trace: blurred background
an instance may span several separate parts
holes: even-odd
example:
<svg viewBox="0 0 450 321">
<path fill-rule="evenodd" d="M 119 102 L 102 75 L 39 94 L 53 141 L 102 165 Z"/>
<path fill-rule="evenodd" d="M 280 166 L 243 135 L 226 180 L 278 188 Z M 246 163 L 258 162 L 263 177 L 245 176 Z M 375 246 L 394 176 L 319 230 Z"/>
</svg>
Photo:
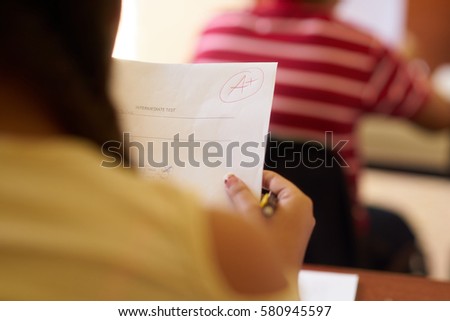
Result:
<svg viewBox="0 0 450 321">
<path fill-rule="evenodd" d="M 384 206 L 397 210 L 413 228 L 424 249 L 431 278 L 450 281 L 450 131 L 436 133 L 422 130 L 402 120 L 371 116 L 364 120 L 358 131 L 361 148 L 367 165 L 361 179 L 361 196 L 368 204 Z M 338 10 L 341 17 L 374 33 L 394 48 L 413 58 L 422 59 L 428 63 L 435 86 L 450 100 L 450 0 L 342 0 Z M 184 63 L 189 62 L 202 26 L 216 13 L 248 6 L 250 0 L 198 0 L 194 1 L 176 0 L 123 0 L 123 11 L 114 56 L 119 58 L 164 63 Z"/>
</svg>

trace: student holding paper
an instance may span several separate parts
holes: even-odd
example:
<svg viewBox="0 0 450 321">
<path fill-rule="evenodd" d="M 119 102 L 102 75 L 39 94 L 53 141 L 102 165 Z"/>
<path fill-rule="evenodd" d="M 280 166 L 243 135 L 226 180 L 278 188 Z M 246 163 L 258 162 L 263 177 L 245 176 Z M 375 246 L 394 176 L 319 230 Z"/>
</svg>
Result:
<svg viewBox="0 0 450 321">
<path fill-rule="evenodd" d="M 101 146 L 106 141 L 121 139 L 112 105 L 106 91 L 109 65 L 120 9 L 120 0 L 50 0 L 46 1 L 4 0 L 0 4 L 0 103 L 0 298 L 7 300 L 289 300 L 298 299 L 297 276 L 314 222 L 311 201 L 289 182 L 272 172 L 265 172 L 263 185 L 278 196 L 277 210 L 270 219 L 263 216 L 257 200 L 242 181 L 232 174 L 225 179 L 224 187 L 235 207 L 235 214 L 219 209 L 204 209 L 194 197 L 167 183 L 143 181 L 133 171 L 122 168 L 108 169 L 100 167 L 102 159 Z"/>
</svg>

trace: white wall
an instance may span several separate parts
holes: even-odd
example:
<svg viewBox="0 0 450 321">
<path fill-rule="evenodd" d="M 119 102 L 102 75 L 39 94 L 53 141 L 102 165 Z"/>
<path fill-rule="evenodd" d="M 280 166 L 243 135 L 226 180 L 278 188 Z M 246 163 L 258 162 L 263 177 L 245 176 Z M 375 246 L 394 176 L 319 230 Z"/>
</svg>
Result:
<svg viewBox="0 0 450 321">
<path fill-rule="evenodd" d="M 338 9 L 338 14 L 344 19 L 359 25 L 368 30 L 378 35 L 384 42 L 389 44 L 393 47 L 398 47 L 402 46 L 405 39 L 406 11 L 407 13 L 407 0 L 340 0 L 342 1 Z"/>
<path fill-rule="evenodd" d="M 216 13 L 226 10 L 245 7 L 252 0 L 123 0 L 122 18 L 114 56 L 124 58 L 155 62 L 175 63 L 188 62 L 196 42 L 197 37 L 202 27 L 210 17 Z"/>
</svg>

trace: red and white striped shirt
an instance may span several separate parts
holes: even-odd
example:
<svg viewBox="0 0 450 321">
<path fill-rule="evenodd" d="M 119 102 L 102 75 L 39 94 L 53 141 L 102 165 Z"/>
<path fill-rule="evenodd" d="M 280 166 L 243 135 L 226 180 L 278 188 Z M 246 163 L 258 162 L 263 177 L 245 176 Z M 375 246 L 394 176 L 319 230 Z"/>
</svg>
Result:
<svg viewBox="0 0 450 321">
<path fill-rule="evenodd" d="M 355 204 L 357 176 L 361 166 L 358 154 L 355 129 L 359 119 L 366 113 L 378 113 L 407 118 L 412 118 L 425 103 L 430 91 L 421 77 L 412 74 L 405 62 L 374 37 L 328 14 L 305 12 L 299 4 L 283 5 L 269 9 L 260 9 L 222 14 L 211 21 L 202 33 L 195 56 L 194 62 L 258 62 L 277 61 L 278 67 L 270 127 L 274 136 L 304 141 L 312 139 L 324 142 L 326 131 L 332 131 L 334 143 L 340 140 L 349 141 L 340 152 L 349 166 L 346 170 Z"/>
</svg>

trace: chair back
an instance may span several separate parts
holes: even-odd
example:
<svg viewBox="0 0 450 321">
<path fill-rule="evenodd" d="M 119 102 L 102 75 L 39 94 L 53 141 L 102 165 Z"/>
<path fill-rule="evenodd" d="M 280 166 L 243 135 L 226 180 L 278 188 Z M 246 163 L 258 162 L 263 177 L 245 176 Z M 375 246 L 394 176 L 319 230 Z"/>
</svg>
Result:
<svg viewBox="0 0 450 321">
<path fill-rule="evenodd" d="M 316 221 L 316 225 L 311 237 L 305 257 L 307 263 L 355 267 L 357 263 L 357 254 L 355 236 L 353 225 L 351 207 L 346 181 L 343 170 L 338 163 L 332 161 L 333 153 L 317 143 L 305 142 L 288 142 L 271 136 L 267 143 L 265 168 L 277 172 L 292 182 L 311 198 L 314 204 L 314 214 Z"/>
</svg>

